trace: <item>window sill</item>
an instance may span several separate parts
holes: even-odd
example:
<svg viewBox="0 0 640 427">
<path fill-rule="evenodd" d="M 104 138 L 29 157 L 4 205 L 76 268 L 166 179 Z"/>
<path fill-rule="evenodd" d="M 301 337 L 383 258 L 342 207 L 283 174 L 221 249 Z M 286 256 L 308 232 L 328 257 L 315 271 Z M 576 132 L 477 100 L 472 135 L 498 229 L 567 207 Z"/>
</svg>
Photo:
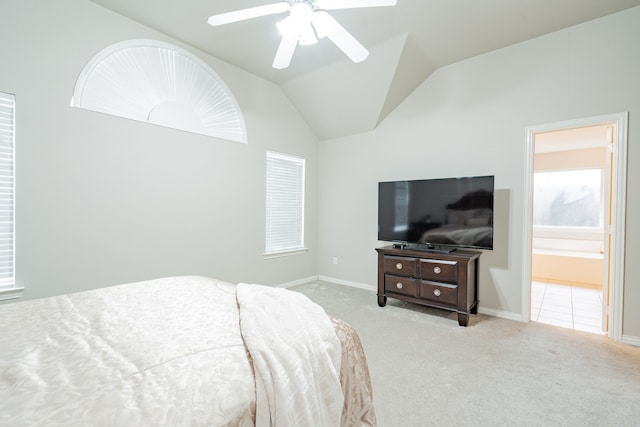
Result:
<svg viewBox="0 0 640 427">
<path fill-rule="evenodd" d="M 11 287 L 13 288 L 0 289 L 0 301 L 5 301 L 22 298 L 21 297 L 24 289 L 23 287 Z"/>
<path fill-rule="evenodd" d="M 571 227 L 549 226 L 533 226 L 533 237 L 542 238 L 564 240 L 591 240 L 600 241 L 603 239 L 604 231 L 603 227 Z"/>
<path fill-rule="evenodd" d="M 303 254 L 308 252 L 308 248 L 300 248 L 298 249 L 287 250 L 285 251 L 279 252 L 265 253 L 264 255 L 264 259 L 270 259 L 283 257 L 296 255 Z"/>
<path fill-rule="evenodd" d="M 561 250 L 539 249 L 533 248 L 533 254 L 544 255 L 559 256 L 579 258 L 603 259 L 604 255 L 601 253 L 591 252 L 571 251 Z"/>
</svg>

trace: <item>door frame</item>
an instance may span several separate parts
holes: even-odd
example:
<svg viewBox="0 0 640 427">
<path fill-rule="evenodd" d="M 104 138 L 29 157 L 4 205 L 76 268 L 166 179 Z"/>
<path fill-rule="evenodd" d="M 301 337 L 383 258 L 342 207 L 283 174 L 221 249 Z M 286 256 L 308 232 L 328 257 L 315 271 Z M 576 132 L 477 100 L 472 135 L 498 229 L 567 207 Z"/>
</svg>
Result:
<svg viewBox="0 0 640 427">
<path fill-rule="evenodd" d="M 626 209 L 628 112 L 590 117 L 526 127 L 526 139 L 524 181 L 523 191 L 524 197 L 524 206 L 523 219 L 524 223 L 523 242 L 522 321 L 529 322 L 531 317 L 531 285 L 532 273 L 531 269 L 532 237 L 533 181 L 534 166 L 535 134 L 566 129 L 609 124 L 615 126 L 615 138 L 613 144 L 614 162 L 613 169 L 611 198 L 613 202 L 611 207 L 613 223 L 611 232 L 612 240 L 608 265 L 610 277 L 610 295 L 608 336 L 615 341 L 622 341 L 623 309 Z"/>
</svg>

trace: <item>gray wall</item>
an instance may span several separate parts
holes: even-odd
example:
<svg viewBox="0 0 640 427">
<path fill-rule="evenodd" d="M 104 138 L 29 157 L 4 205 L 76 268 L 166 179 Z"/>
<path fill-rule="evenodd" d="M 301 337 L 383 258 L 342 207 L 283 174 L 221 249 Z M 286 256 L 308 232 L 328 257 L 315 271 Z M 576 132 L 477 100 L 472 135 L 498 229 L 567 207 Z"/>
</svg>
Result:
<svg viewBox="0 0 640 427">
<path fill-rule="evenodd" d="M 317 275 L 316 236 L 317 139 L 278 87 L 84 0 L 39 1 L 35 0 L 3 1 L 0 10 L 0 90 L 17 95 L 17 142 L 16 264 L 18 285 L 25 287 L 24 300 L 109 285 L 174 275 L 200 274 L 231 281 L 279 284 Z M 175 44 L 199 56 L 219 74 L 236 98 L 247 122 L 249 145 L 231 142 L 69 107 L 76 79 L 87 61 L 100 50 L 116 42 L 135 38 L 151 38 Z M 268 149 L 304 156 L 307 160 L 306 243 L 311 250 L 305 255 L 263 260 L 265 208 L 265 156 Z"/>
<path fill-rule="evenodd" d="M 368 286 L 376 284 L 377 221 L 377 181 L 494 174 L 496 179 L 495 251 L 484 251 L 481 260 L 480 283 L 480 307 L 486 312 L 516 318 L 522 318 L 523 264 L 523 218 L 526 127 L 548 123 L 629 111 L 627 227 L 623 335 L 640 341 L 640 312 L 634 306 L 640 299 L 640 265 L 633 261 L 640 256 L 640 225 L 634 218 L 640 217 L 640 136 L 635 128 L 640 111 L 640 7 L 483 55 L 437 70 L 373 132 L 321 142 L 320 150 L 319 228 L 321 232 L 318 254 L 319 275 Z M 338 257 L 338 264 L 333 264 L 333 257 Z"/>
</svg>

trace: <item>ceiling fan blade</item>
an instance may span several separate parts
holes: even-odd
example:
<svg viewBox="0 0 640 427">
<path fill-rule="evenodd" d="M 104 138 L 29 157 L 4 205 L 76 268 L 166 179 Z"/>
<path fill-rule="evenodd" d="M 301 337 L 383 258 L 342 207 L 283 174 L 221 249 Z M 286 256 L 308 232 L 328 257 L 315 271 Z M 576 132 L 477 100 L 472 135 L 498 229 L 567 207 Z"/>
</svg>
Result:
<svg viewBox="0 0 640 427">
<path fill-rule="evenodd" d="M 368 50 L 361 44 L 343 27 L 332 17 L 327 13 L 323 11 L 317 11 L 314 14 L 312 23 L 319 37 L 327 37 L 353 61 L 357 63 L 365 60 L 369 54 Z"/>
<path fill-rule="evenodd" d="M 272 67 L 278 69 L 282 69 L 287 68 L 290 64 L 292 58 L 296 47 L 298 43 L 298 40 L 294 38 L 283 37 L 280 44 L 275 56 L 274 61 Z"/>
<path fill-rule="evenodd" d="M 316 3 L 319 8 L 325 10 L 347 9 L 350 8 L 375 7 L 388 6 L 394 6 L 397 4 L 397 0 L 317 0 Z"/>
<path fill-rule="evenodd" d="M 240 21 L 259 17 L 274 14 L 285 12 L 289 10 L 290 6 L 288 2 L 281 2 L 277 3 L 254 7 L 211 16 L 208 20 L 208 23 L 213 26 L 217 26 Z"/>
</svg>

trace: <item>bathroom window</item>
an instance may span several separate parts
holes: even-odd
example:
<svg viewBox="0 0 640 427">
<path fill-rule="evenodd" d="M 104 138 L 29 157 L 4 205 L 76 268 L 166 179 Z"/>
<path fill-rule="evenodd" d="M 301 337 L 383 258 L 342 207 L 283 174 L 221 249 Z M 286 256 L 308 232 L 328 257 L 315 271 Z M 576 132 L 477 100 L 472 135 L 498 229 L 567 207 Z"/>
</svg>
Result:
<svg viewBox="0 0 640 427">
<path fill-rule="evenodd" d="M 542 226 L 572 228 L 602 228 L 603 223 L 602 200 L 602 169 L 581 169 L 579 170 L 553 171 L 535 172 L 534 177 L 534 203 L 533 222 L 535 226 Z"/>
<path fill-rule="evenodd" d="M 543 251 L 591 253 L 597 254 L 602 252 L 604 231 L 602 202 L 603 192 L 602 182 L 603 170 L 599 168 L 555 171 L 542 171 L 534 173 L 533 232 L 533 250 Z"/>
</svg>

